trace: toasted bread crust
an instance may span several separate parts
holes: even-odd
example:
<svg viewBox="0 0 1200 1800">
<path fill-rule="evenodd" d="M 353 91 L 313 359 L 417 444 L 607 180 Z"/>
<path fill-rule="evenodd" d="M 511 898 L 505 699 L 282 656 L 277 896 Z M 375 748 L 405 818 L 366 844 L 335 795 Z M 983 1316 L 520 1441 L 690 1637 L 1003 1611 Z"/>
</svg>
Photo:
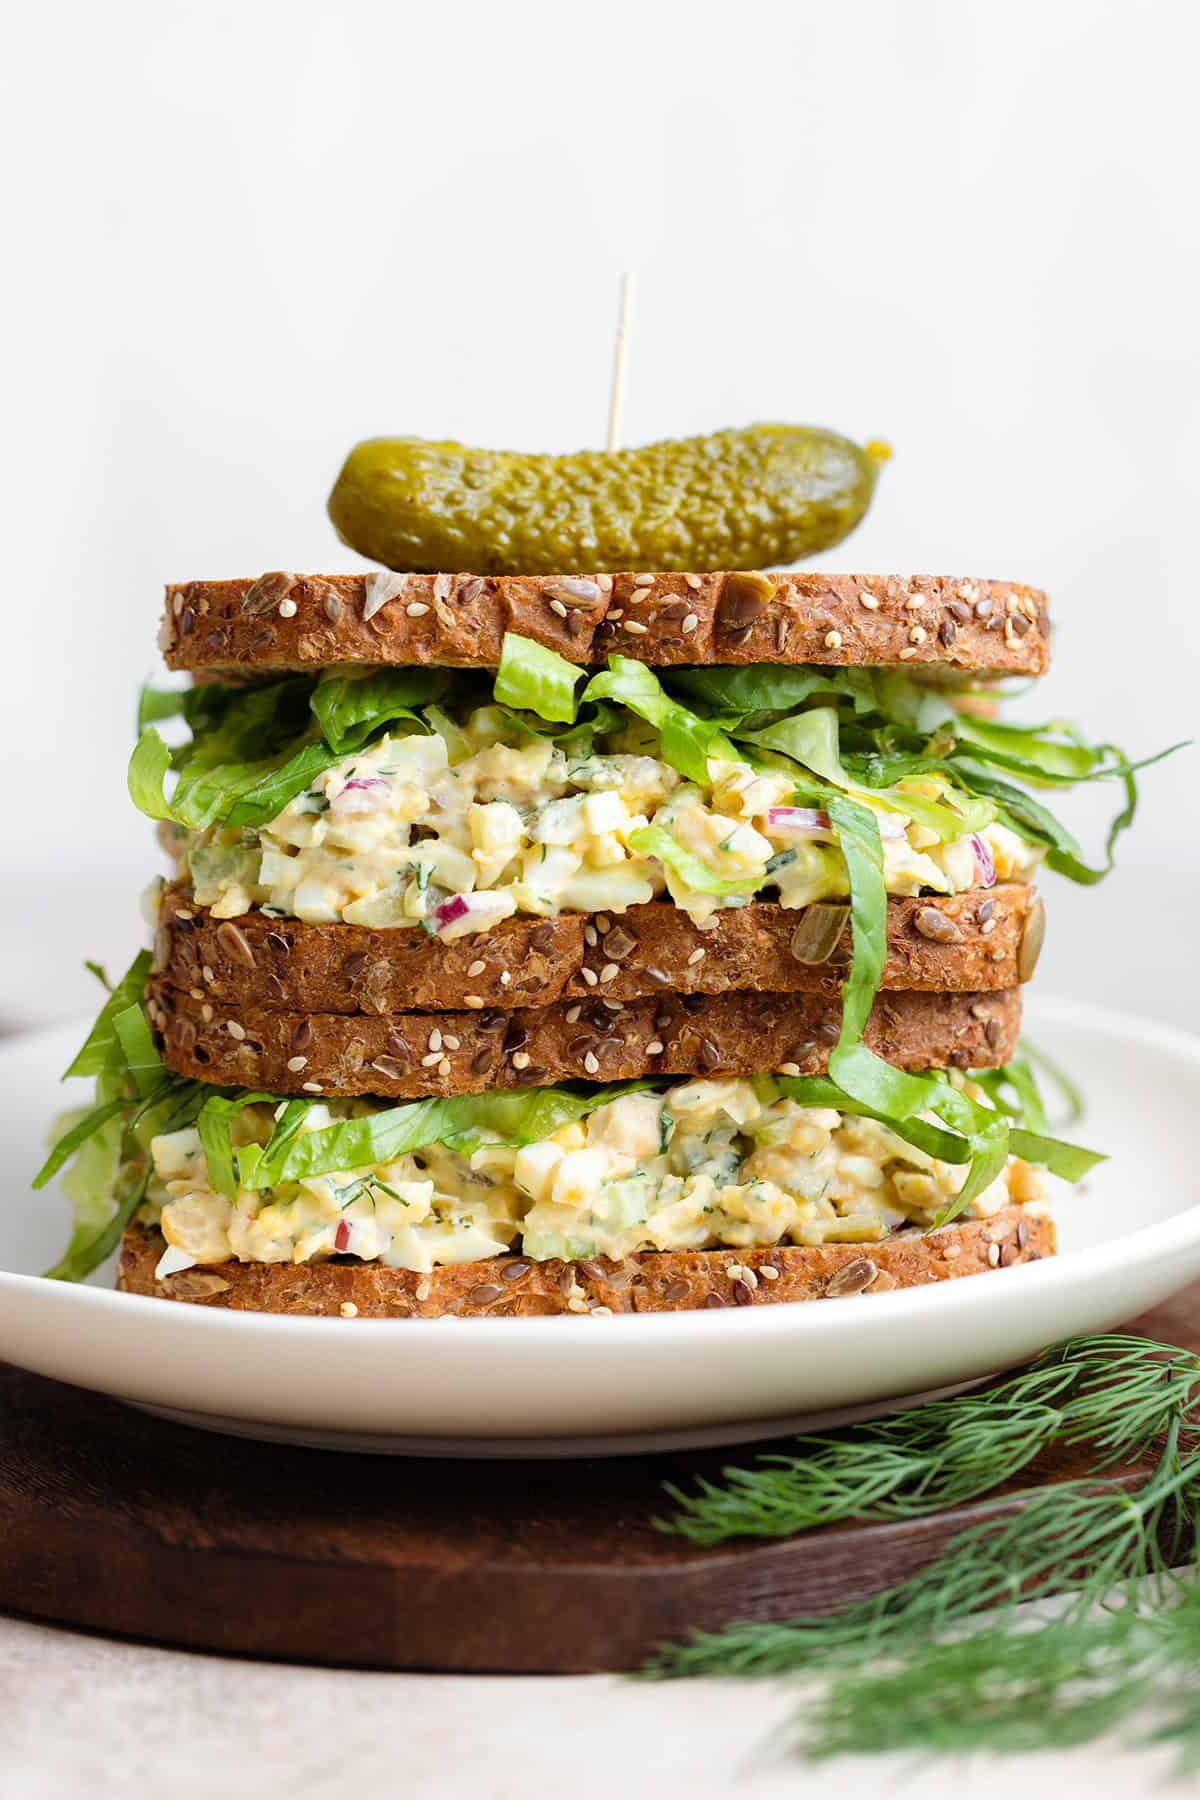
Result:
<svg viewBox="0 0 1200 1800">
<path fill-rule="evenodd" d="M 912 1229 L 873 1245 L 844 1244 L 766 1249 L 638 1253 L 618 1263 L 602 1256 L 582 1262 L 535 1261 L 516 1255 L 435 1269 L 428 1274 L 342 1259 L 304 1264 L 223 1262 L 155 1280 L 154 1270 L 166 1244 L 157 1228 L 131 1226 L 122 1240 L 118 1286 L 126 1292 L 232 1310 L 370 1318 L 498 1317 L 585 1314 L 600 1306 L 613 1313 L 685 1311 L 868 1295 L 998 1270 L 1055 1254 L 1053 1220 L 1014 1206 L 983 1220 L 958 1221 L 931 1234 Z"/>
<path fill-rule="evenodd" d="M 277 572 L 254 579 L 185 582 L 168 586 L 160 643 L 170 668 L 239 676 L 348 663 L 496 667 L 506 630 L 530 637 L 580 664 L 599 662 L 612 651 L 655 665 L 806 663 L 834 666 L 901 665 L 1037 676 L 1049 666 L 1049 621 L 1045 594 L 1008 582 L 953 578 L 771 573 L 774 592 L 765 600 L 741 574 L 494 577 L 455 575 L 300 576 Z M 384 591 L 390 598 L 363 618 Z"/>
<path fill-rule="evenodd" d="M 186 883 L 173 883 L 161 897 L 155 968 L 176 989 L 205 986 L 210 1003 L 329 1013 L 460 1010 L 468 993 L 490 1007 L 545 1006 L 561 999 L 604 998 L 623 1001 L 659 993 L 714 994 L 730 991 L 838 993 L 850 962 L 849 924 L 833 956 L 819 965 L 796 960 L 790 945 L 805 913 L 763 902 L 719 911 L 710 929 L 701 930 L 671 902 L 654 902 L 596 920 L 572 913 L 545 920 L 516 916 L 485 933 L 446 943 L 415 928 L 389 930 L 270 917 L 256 910 L 232 920 L 218 920 L 195 902 Z M 882 989 L 975 993 L 1018 986 L 1020 942 L 1035 890 L 1012 882 L 951 897 L 890 899 L 888 907 L 888 944 Z"/>
<path fill-rule="evenodd" d="M 679 1076 L 772 1073 L 788 1067 L 807 1075 L 823 1071 L 839 1031 L 840 1003 L 823 995 L 736 992 L 711 996 L 662 995 L 609 1006 L 598 998 L 502 1012 L 496 1010 L 346 1015 L 212 1006 L 200 988 L 184 992 L 153 976 L 147 1006 L 168 1068 L 179 1075 L 211 1083 L 277 1092 L 413 1098 L 547 1084 L 573 1079 L 607 1082 L 648 1075 Z M 868 1045 L 894 1065 L 907 1069 L 1000 1066 L 1015 1054 L 1022 1012 L 1019 989 L 981 994 L 896 992 L 878 997 L 864 1036 Z"/>
</svg>

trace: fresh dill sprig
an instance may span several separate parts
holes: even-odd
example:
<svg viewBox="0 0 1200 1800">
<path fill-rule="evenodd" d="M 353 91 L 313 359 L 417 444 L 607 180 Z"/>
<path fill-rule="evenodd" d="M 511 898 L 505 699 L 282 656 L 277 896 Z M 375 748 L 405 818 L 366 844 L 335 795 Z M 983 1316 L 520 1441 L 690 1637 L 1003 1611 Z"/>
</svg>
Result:
<svg viewBox="0 0 1200 1800">
<path fill-rule="evenodd" d="M 835 1670 L 824 1700 L 786 1724 L 782 1742 L 812 1758 L 891 1751 L 1015 1753 L 1071 1747 L 1122 1725 L 1130 1742 L 1173 1744 L 1179 1775 L 1200 1775 L 1200 1589 L 1194 1564 L 1187 1572 L 1127 1585 L 1103 1598 L 1092 1592 L 1050 1617 L 1026 1623 L 1013 1620 L 907 1648 L 895 1657 Z"/>
<path fill-rule="evenodd" d="M 940 1556 L 901 1582 L 828 1618 L 738 1623 L 662 1647 L 642 1672 L 647 1678 L 828 1676 L 824 1696 L 807 1697 L 783 1731 L 783 1743 L 813 1758 L 892 1751 L 1007 1753 L 1069 1747 L 1121 1726 L 1136 1742 L 1173 1744 L 1180 1774 L 1200 1774 L 1200 1425 L 1193 1416 L 1200 1382 L 1200 1358 L 1130 1335 L 1074 1339 L 984 1393 L 964 1396 L 806 1442 L 808 1455 L 766 1459 L 689 1495 L 671 1490 L 682 1511 L 667 1527 L 705 1544 L 752 1533 L 771 1537 L 852 1516 L 915 1517 L 987 1492 L 1052 1442 L 1090 1444 L 1092 1475 L 1019 1494 L 1016 1513 L 995 1509 L 952 1539 Z M 1103 1471 L 1156 1448 L 1159 1456 L 1148 1479 L 1132 1492 Z M 1051 1603 L 1052 1611 L 1022 1608 L 1032 1598 Z"/>
<path fill-rule="evenodd" d="M 1139 1616 L 1132 1602 L 1088 1618 L 1051 1619 L 1022 1630 L 987 1626 L 957 1640 L 916 1647 L 903 1663 L 881 1671 L 853 1670 L 835 1675 L 816 1718 L 808 1726 L 797 1717 L 785 1729 L 785 1740 L 815 1759 L 843 1754 L 914 1750 L 964 1754 L 984 1748 L 1009 1753 L 1075 1746 L 1122 1722 L 1145 1698 L 1149 1673 L 1143 1652 Z"/>
<path fill-rule="evenodd" d="M 697 1633 L 682 1644 L 664 1646 L 645 1671 L 656 1677 L 718 1673 L 772 1678 L 806 1668 L 899 1655 L 921 1648 L 985 1608 L 1002 1617 L 1025 1599 L 1073 1593 L 1072 1611 L 1084 1611 L 1126 1582 L 1148 1572 L 1166 1578 L 1183 1533 L 1179 1495 L 1200 1500 L 1200 1453 L 1180 1460 L 1175 1427 L 1152 1479 L 1132 1494 L 1117 1484 L 1084 1479 L 1032 1491 L 1015 1514 L 986 1518 L 955 1536 L 943 1554 L 893 1587 L 859 1601 L 830 1617 L 765 1624 L 736 1624 L 716 1633 Z"/>
<path fill-rule="evenodd" d="M 1091 1443 L 1098 1472 L 1117 1462 L 1145 1456 L 1175 1420 L 1190 1435 L 1189 1411 L 1200 1382 L 1200 1357 L 1131 1335 L 1111 1334 L 1074 1339 L 1047 1352 L 1028 1368 L 982 1391 L 933 1402 L 840 1432 L 799 1438 L 796 1454 L 763 1456 L 749 1468 L 726 1468 L 719 1483 L 701 1478 L 693 1491 L 667 1486 L 679 1512 L 657 1526 L 709 1546 L 741 1536 L 780 1537 L 850 1518 L 914 1518 L 950 1508 L 987 1493 L 1022 1472 L 1049 1444 Z"/>
</svg>

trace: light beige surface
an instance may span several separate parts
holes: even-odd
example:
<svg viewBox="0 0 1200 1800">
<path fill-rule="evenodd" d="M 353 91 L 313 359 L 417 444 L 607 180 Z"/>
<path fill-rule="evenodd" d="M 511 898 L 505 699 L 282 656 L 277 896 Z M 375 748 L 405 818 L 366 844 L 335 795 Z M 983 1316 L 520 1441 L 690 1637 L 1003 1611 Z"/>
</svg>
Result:
<svg viewBox="0 0 1200 1800">
<path fill-rule="evenodd" d="M 736 1793 L 752 1800 L 848 1800 L 900 1791 L 919 1800 L 1057 1800 L 1127 1800 L 1161 1790 L 1167 1757 L 1120 1754 L 1110 1745 L 1030 1759 L 927 1765 L 895 1759 L 851 1759 L 816 1767 L 779 1760 L 766 1743 L 789 1715 L 790 1697 L 784 1688 L 707 1682 L 643 1686 L 612 1678 L 472 1678 L 354 1673 L 227 1660 L 131 1645 L 0 1617 L 0 1795 L 5 1800 L 194 1800 L 339 1799 L 344 1796 L 420 1795 L 423 1800 L 537 1800 L 540 1795 L 602 1800 L 712 1800 Z"/>
</svg>

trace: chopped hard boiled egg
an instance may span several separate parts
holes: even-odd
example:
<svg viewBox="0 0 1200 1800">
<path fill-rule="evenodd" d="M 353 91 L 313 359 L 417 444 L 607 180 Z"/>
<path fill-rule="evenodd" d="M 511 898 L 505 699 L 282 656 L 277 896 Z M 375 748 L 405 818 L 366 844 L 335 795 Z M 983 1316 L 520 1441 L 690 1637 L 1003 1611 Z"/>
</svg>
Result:
<svg viewBox="0 0 1200 1800">
<path fill-rule="evenodd" d="M 878 1241 L 902 1225 L 930 1223 L 962 1187 L 966 1172 L 912 1149 L 877 1122 L 781 1098 L 771 1082 L 730 1079 L 681 1082 L 662 1091 L 623 1094 L 544 1140 L 516 1148 L 494 1141 L 463 1152 L 435 1145 L 375 1167 L 311 1176 L 258 1192 L 241 1186 L 232 1200 L 212 1189 L 198 1133 L 191 1130 L 162 1135 L 151 1142 L 152 1173 L 142 1218 L 162 1226 L 172 1269 L 221 1261 L 304 1262 L 343 1255 L 419 1271 L 519 1251 L 532 1258 L 624 1257 L 638 1251 Z M 1041 1173 L 1015 1158 L 967 1211 L 981 1217 L 1004 1205 L 1042 1201 Z M 271 1106 L 253 1106 L 237 1116 L 235 1138 L 240 1145 L 266 1142 L 275 1120 Z M 371 1103 L 341 1101 L 314 1105 L 301 1126 L 307 1132 L 371 1109 Z"/>
<path fill-rule="evenodd" d="M 483 932 L 514 911 L 550 917 L 561 911 L 619 913 L 665 894 L 702 925 L 721 907 L 744 905 L 756 881 L 788 909 L 847 895 L 843 856 L 828 836 L 807 841 L 774 815 L 789 812 L 795 781 L 784 772 L 713 757 L 707 785 L 686 782 L 661 758 L 647 754 L 595 752 L 575 759 L 544 737 L 528 738 L 495 706 L 478 708 L 452 730 L 456 756 L 439 733 L 387 735 L 317 776 L 312 785 L 258 831 L 223 828 L 171 837 L 189 867 L 197 900 L 225 919 L 261 906 L 314 923 L 341 921 L 385 928 L 423 928 L 444 937 Z M 885 882 L 890 893 L 956 892 L 988 882 L 971 835 L 941 842 L 933 830 L 892 812 L 883 841 Z M 635 833 L 649 824 L 663 828 L 714 880 L 702 892 L 676 871 L 630 847 Z M 1000 880 L 1029 878 L 1041 855 L 1005 827 L 990 825 L 980 833 Z M 485 895 L 507 903 L 447 913 L 446 902 Z M 740 892 L 722 893 L 722 880 L 738 885 Z"/>
</svg>

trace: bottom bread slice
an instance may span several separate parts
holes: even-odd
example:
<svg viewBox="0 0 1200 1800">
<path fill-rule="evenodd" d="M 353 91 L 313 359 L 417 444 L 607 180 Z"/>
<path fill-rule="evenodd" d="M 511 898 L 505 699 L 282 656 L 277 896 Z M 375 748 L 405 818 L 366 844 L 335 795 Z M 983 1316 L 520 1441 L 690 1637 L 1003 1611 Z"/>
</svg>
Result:
<svg viewBox="0 0 1200 1800">
<path fill-rule="evenodd" d="M 122 1239 L 118 1285 L 125 1292 L 235 1310 L 365 1318 L 489 1317 L 675 1311 L 852 1297 L 990 1272 L 1055 1254 L 1053 1219 L 1043 1212 L 1012 1206 L 985 1218 L 958 1221 L 933 1232 L 909 1226 L 877 1243 L 637 1253 L 619 1262 L 600 1256 L 580 1262 L 536 1261 L 516 1255 L 438 1267 L 426 1273 L 343 1258 L 304 1263 L 223 1262 L 156 1279 L 155 1268 L 167 1245 L 158 1228 L 132 1225 Z"/>
</svg>

